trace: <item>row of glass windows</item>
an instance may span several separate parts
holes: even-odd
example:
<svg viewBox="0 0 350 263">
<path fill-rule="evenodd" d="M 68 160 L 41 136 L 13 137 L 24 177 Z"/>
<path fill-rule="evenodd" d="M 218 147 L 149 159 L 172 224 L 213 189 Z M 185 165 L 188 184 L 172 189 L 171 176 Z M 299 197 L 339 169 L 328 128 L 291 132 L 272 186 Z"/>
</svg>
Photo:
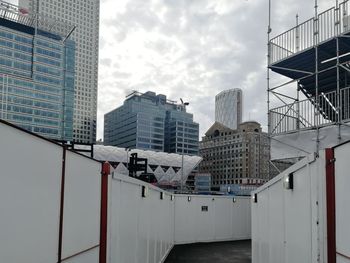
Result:
<svg viewBox="0 0 350 263">
<path fill-rule="evenodd" d="M 1 46 L 18 50 L 29 53 L 32 53 L 32 48 L 30 47 L 18 44 L 8 41 L 1 39 L 0 40 L 0 46 Z"/>
<path fill-rule="evenodd" d="M 36 47 L 35 51 L 40 54 L 55 58 L 61 59 L 61 54 L 56 52 L 47 50 L 42 48 Z"/>
<path fill-rule="evenodd" d="M 0 37 L 5 38 L 12 40 L 14 39 L 15 40 L 19 42 L 25 43 L 28 44 L 32 44 L 32 39 L 33 38 L 29 37 L 30 38 L 22 36 L 15 34 L 15 35 L 11 33 L 1 30 L 0 33 Z"/>
<path fill-rule="evenodd" d="M 51 59 L 45 57 L 37 56 L 39 55 L 35 56 L 34 60 L 38 62 L 44 63 L 45 64 L 49 64 L 57 67 L 61 67 L 61 62 L 57 60 Z"/>
<path fill-rule="evenodd" d="M 58 79 L 56 79 L 49 77 L 41 75 L 37 75 L 37 73 L 34 78 L 37 81 L 46 83 L 54 85 L 58 85 L 60 86 L 62 85 L 62 81 Z"/>
<path fill-rule="evenodd" d="M 17 69 L 28 71 L 31 71 L 31 65 L 29 64 L 16 61 L 10 60 L 12 59 L 0 58 L 0 65 L 6 66 L 9 67 L 13 67 Z"/>
<path fill-rule="evenodd" d="M 139 137 L 138 140 L 138 141 L 143 142 L 158 144 L 163 144 L 163 140 L 156 140 L 148 138 Z"/>
<path fill-rule="evenodd" d="M 60 46 L 51 42 L 46 41 L 39 39 L 37 39 L 36 42 L 36 44 L 40 46 L 45 47 L 59 51 L 62 51 L 62 46 Z"/>
<path fill-rule="evenodd" d="M 43 92 L 58 94 L 58 95 L 62 93 L 62 88 L 60 87 L 55 87 L 38 84 L 37 83 L 35 84 L 32 82 L 19 79 L 16 79 L 8 78 L 9 84 L 13 84 L 16 86 L 23 88 L 28 88 L 37 90 Z M 0 82 L 2 81 L 2 77 L 0 77 Z"/>
<path fill-rule="evenodd" d="M 11 103 L 29 106 L 39 107 L 40 108 L 53 110 L 58 111 L 62 110 L 61 109 L 61 105 L 57 104 L 50 103 L 46 102 L 38 101 L 34 101 L 30 99 L 23 98 L 15 96 L 8 96 L 7 101 L 8 99 L 8 103 Z"/>
<path fill-rule="evenodd" d="M 46 125 L 53 126 L 59 126 L 59 122 L 54 120 L 46 119 L 34 118 L 30 116 L 24 115 L 9 114 L 8 119 L 11 119 L 15 121 L 19 121 L 24 123 L 28 122 L 36 124 Z"/>
<path fill-rule="evenodd" d="M 33 92 L 33 90 L 25 90 L 18 88 L 13 87 L 9 87 L 8 90 L 9 95 L 11 93 L 16 95 L 25 96 L 27 97 L 40 99 L 51 100 L 57 102 L 60 100 L 60 97 L 48 94 L 39 93 L 37 92 Z"/>
<path fill-rule="evenodd" d="M 36 65 L 35 68 L 36 71 L 51 75 L 58 77 L 62 77 L 61 76 L 62 71 L 58 69 L 49 67 L 47 66 Z"/>
</svg>

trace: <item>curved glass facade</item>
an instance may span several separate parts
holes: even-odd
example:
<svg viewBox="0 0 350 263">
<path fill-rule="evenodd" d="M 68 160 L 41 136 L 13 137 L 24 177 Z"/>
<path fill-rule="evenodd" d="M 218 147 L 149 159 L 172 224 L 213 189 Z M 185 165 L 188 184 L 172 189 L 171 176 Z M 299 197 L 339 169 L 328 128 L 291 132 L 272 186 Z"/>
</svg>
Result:
<svg viewBox="0 0 350 263">
<path fill-rule="evenodd" d="M 215 100 L 215 121 L 220 123 L 231 129 L 237 129 L 239 124 L 242 122 L 242 89 L 231 89 L 223 91 L 216 95 Z"/>
</svg>

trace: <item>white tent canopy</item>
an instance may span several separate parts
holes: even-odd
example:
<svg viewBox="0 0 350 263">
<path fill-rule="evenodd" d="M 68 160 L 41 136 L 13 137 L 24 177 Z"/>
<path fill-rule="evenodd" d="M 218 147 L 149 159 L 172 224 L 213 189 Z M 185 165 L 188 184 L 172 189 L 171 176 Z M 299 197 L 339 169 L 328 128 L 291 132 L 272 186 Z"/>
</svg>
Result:
<svg viewBox="0 0 350 263">
<path fill-rule="evenodd" d="M 147 150 L 131 149 L 131 150 L 123 148 L 111 146 L 95 145 L 94 148 L 94 159 L 111 162 L 119 163 L 117 168 L 115 171 L 121 174 L 129 175 L 126 166 L 128 159 L 132 153 L 137 153 L 139 158 L 146 158 L 148 162 L 147 172 L 152 170 L 159 183 L 180 183 L 182 175 L 182 155 L 178 154 L 161 152 Z M 194 156 L 184 155 L 184 161 L 183 166 L 184 170 L 183 177 L 183 182 L 186 182 L 188 176 L 198 165 L 202 159 L 200 156 Z M 125 167 L 125 169 L 121 169 L 121 165 Z"/>
</svg>

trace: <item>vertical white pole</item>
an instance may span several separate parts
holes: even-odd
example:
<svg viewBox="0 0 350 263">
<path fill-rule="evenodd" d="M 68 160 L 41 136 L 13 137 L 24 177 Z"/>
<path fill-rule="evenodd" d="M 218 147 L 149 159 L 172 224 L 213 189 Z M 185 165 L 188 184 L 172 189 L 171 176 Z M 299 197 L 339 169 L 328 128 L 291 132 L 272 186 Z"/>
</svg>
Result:
<svg viewBox="0 0 350 263">
<path fill-rule="evenodd" d="M 268 130 L 268 138 L 269 150 L 268 148 L 269 154 L 269 162 L 271 159 L 271 122 L 270 117 L 271 119 L 270 112 L 270 70 L 269 72 L 270 56 L 271 48 L 270 44 L 271 24 L 271 0 L 269 0 L 268 13 L 268 22 L 267 39 L 268 41 L 267 46 L 268 50 L 267 55 L 267 104 Z M 268 167 L 268 179 L 270 179 L 270 164 Z"/>
</svg>

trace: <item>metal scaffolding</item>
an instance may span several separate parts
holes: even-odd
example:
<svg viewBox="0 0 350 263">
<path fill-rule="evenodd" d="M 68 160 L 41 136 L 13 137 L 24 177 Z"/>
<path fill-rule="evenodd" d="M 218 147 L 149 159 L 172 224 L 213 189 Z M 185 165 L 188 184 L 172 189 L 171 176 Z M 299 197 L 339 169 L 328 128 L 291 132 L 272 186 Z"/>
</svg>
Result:
<svg viewBox="0 0 350 263">
<path fill-rule="evenodd" d="M 350 119 L 350 86 L 347 81 L 350 76 L 350 31 L 349 0 L 345 0 L 340 3 L 336 0 L 336 6 L 318 14 L 318 2 L 315 0 L 315 16 L 300 24 L 297 14 L 296 19 L 296 26 L 270 39 L 271 29 L 271 4 L 269 0 L 268 48 L 267 85 L 268 122 L 269 138 L 279 135 L 294 133 L 304 130 L 314 130 L 316 134 L 315 152 L 317 156 L 320 149 L 320 129 L 326 126 L 337 125 L 339 143 L 342 139 L 341 126 L 347 126 Z M 271 71 L 289 78 L 289 80 L 272 87 L 270 76 Z M 272 108 L 271 103 L 272 98 L 283 104 Z M 296 84 L 296 94 L 294 88 L 290 88 L 292 84 Z"/>
</svg>

